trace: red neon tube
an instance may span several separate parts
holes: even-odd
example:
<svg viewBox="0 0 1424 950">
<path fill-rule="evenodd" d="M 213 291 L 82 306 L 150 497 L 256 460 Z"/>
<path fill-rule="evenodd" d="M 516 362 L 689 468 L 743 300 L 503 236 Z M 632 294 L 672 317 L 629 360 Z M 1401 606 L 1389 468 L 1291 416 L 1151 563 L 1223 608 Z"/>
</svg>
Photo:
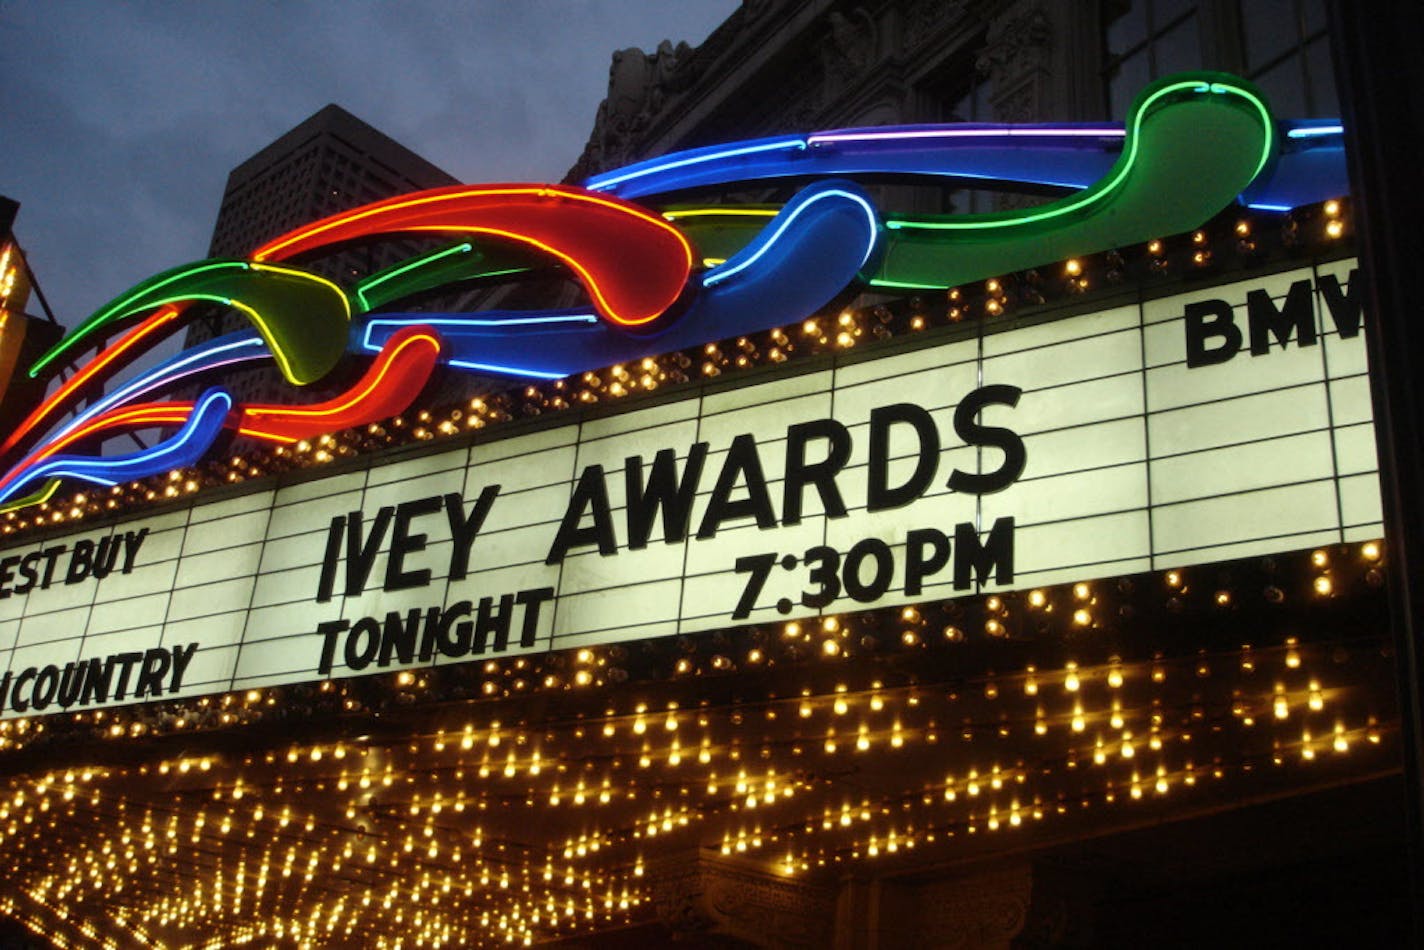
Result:
<svg viewBox="0 0 1424 950">
<path fill-rule="evenodd" d="M 308 406 L 253 405 L 244 408 L 237 424 L 240 434 L 269 441 L 287 443 L 387 418 L 405 410 L 414 400 L 426 383 L 437 361 L 441 346 L 439 338 L 431 328 L 418 325 L 404 328 L 391 337 L 361 379 L 347 392 L 329 401 Z"/>
<path fill-rule="evenodd" d="M 283 260 L 332 243 L 392 232 L 431 231 L 484 234 L 532 246 L 568 265 L 586 286 L 600 314 L 618 325 L 637 326 L 652 321 L 674 303 L 682 291 L 692 267 L 692 249 L 686 238 L 662 217 L 629 202 L 567 186 L 493 185 L 448 187 L 401 196 L 334 215 L 275 238 L 252 252 L 253 260 Z"/>
<path fill-rule="evenodd" d="M 157 330 L 178 316 L 183 308 L 176 306 L 165 306 L 138 325 L 112 346 L 104 348 L 88 363 L 79 368 L 74 375 L 27 416 L 0 445 L 0 454 L 7 452 L 19 443 L 40 421 L 65 404 L 78 389 L 102 371 L 112 365 L 123 355 Z"/>
</svg>

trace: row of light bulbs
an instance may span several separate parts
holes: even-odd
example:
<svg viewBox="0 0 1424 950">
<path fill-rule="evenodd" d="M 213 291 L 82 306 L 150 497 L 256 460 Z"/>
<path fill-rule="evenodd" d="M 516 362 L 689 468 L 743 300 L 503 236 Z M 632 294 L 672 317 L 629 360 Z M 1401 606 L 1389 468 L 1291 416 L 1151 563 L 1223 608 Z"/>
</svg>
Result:
<svg viewBox="0 0 1424 950">
<path fill-rule="evenodd" d="M 300 746 L 247 761 L 255 776 L 216 756 L 182 757 L 127 769 L 50 773 L 9 794 L 0 817 L 0 844 L 32 900 L 52 906 L 88 906 L 123 894 L 136 924 L 153 933 L 196 926 L 252 926 L 251 918 L 280 906 L 322 908 L 327 937 L 293 922 L 284 931 L 318 943 L 337 937 L 371 942 L 401 906 L 430 908 L 414 931 L 428 941 L 530 940 L 550 932 L 549 902 L 566 908 L 568 887 L 590 900 L 556 919 L 576 928 L 604 926 L 646 911 L 651 897 L 640 872 L 665 837 L 717 833 L 726 853 L 768 856 L 793 873 L 894 855 L 967 837 L 1027 827 L 1084 806 L 1135 802 L 1257 767 L 1209 752 L 1217 726 L 1236 744 L 1265 729 L 1255 746 L 1280 770 L 1380 745 L 1393 728 L 1388 720 L 1359 718 L 1357 685 L 1327 685 L 1313 668 L 1319 645 L 1285 643 L 1210 655 L 1203 676 L 1198 657 L 1033 667 L 953 690 L 922 686 L 810 692 L 738 707 L 736 720 L 725 711 L 635 704 L 622 714 L 544 729 L 489 721 L 378 746 L 360 743 Z M 917 763 L 931 746 L 963 766 L 895 794 L 851 799 L 835 778 L 847 756 L 876 755 Z M 530 855 L 488 836 L 489 822 L 538 812 L 557 796 L 559 805 L 590 808 L 577 833 Z M 1154 702 L 1149 694 L 1224 678 L 1255 690 L 1219 690 L 1211 714 L 1197 719 L 1176 701 Z M 502 908 L 474 922 L 429 897 L 448 882 Z M 170 804 L 144 803 L 109 793 L 148 774 L 175 783 Z M 212 869 L 208 888 L 178 887 L 184 861 Z M 1043 750 L 1036 759 L 997 759 L 1003 747 L 1022 748 Z M 1040 730 L 1038 708 L 1054 705 L 1055 730 Z M 1011 718 L 991 714 L 1005 702 L 1019 707 Z M 974 707 L 971 721 L 951 714 L 961 704 Z M 39 846 L 45 840 L 65 842 L 59 854 Z M 1084 729 L 1073 728 L 1085 698 Z M 458 816 L 480 814 L 473 830 Z M 330 875 L 357 876 L 336 886 Z M 370 903 L 339 898 L 360 892 Z"/>
<path fill-rule="evenodd" d="M 1064 295 L 1083 294 L 1099 282 L 1122 283 L 1129 268 L 1122 250 L 1112 250 L 1090 258 L 1073 258 L 1051 267 L 948 289 L 942 306 L 931 305 L 922 293 L 890 306 L 878 305 L 814 316 L 798 325 L 641 360 L 505 393 L 480 396 L 454 406 L 411 411 L 390 420 L 189 468 L 101 491 L 83 491 L 27 509 L 0 514 L 0 537 L 102 515 L 131 511 L 194 494 L 205 487 L 241 482 L 296 468 L 325 465 L 395 445 L 425 442 L 537 415 L 618 400 L 664 387 L 821 353 L 849 349 L 867 342 L 979 317 L 1002 318 L 1022 305 L 1037 306 Z M 1238 257 L 1249 264 L 1265 251 L 1259 240 L 1264 225 L 1249 216 L 1198 231 L 1182 239 L 1148 241 L 1140 254 L 1153 274 L 1166 274 L 1179 244 L 1195 269 L 1214 267 L 1214 247 L 1227 237 L 1234 239 Z M 1280 241 L 1289 248 L 1333 244 L 1349 234 L 1350 214 L 1345 200 L 1335 199 L 1270 220 L 1279 221 Z"/>
</svg>

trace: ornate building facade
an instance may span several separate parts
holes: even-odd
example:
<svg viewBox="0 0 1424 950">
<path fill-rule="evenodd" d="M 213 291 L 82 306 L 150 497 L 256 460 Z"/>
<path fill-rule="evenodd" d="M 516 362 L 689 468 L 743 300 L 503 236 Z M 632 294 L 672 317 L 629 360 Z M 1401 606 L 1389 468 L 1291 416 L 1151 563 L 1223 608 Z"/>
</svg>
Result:
<svg viewBox="0 0 1424 950">
<path fill-rule="evenodd" d="M 663 349 L 527 379 L 472 399 L 437 381 L 401 413 L 0 516 L 0 649 L 11 661 L 0 683 L 0 913 L 63 945 L 558 946 L 573 948 L 941 948 L 1402 944 L 1400 715 L 1394 702 L 1377 471 L 1348 199 L 1320 196 L 1288 213 L 1233 205 L 1235 178 L 1203 222 L 1049 252 L 1034 230 L 1015 264 L 820 304 L 745 333 L 717 320 L 672 346 L 683 310 L 639 338 Z M 1331 111 L 1317 3 L 1174 2 L 747 1 L 704 42 L 614 53 L 608 93 L 571 179 L 673 151 L 779 132 L 916 123 L 1111 119 L 1151 78 L 1197 66 L 1253 76 L 1289 115 Z M 863 182 L 890 211 L 853 215 L 879 238 L 893 211 L 1013 210 L 1044 195 L 914 183 Z M 569 267 L 532 257 L 544 285 L 455 289 L 467 311 L 569 303 Z M 1180 125 L 1152 166 L 1172 185 L 1198 175 L 1214 145 Z M 782 204 L 790 190 L 772 178 L 725 203 Z M 668 191 L 639 220 L 665 230 L 683 195 Z M 1267 110 L 1229 107 L 1270 142 Z M 849 242 L 825 242 L 802 270 L 818 270 Z M 729 262 L 686 251 L 700 277 Z M 657 276 L 629 253 L 630 285 Z"/>
<path fill-rule="evenodd" d="M 1334 115 L 1337 109 L 1321 0 L 1302 0 L 1270 5 L 1225 0 L 1073 0 L 1057 4 L 1028 0 L 887 0 L 856 3 L 837 0 L 748 0 L 697 48 L 665 41 L 652 53 L 629 47 L 613 54 L 607 97 L 600 106 L 589 141 L 567 179 L 578 180 L 605 169 L 684 148 L 777 133 L 830 128 L 953 121 L 1004 122 L 1085 121 L 1122 117 L 1133 94 L 1149 81 L 1170 72 L 1200 68 L 1232 72 L 1257 82 L 1283 116 Z"/>
</svg>

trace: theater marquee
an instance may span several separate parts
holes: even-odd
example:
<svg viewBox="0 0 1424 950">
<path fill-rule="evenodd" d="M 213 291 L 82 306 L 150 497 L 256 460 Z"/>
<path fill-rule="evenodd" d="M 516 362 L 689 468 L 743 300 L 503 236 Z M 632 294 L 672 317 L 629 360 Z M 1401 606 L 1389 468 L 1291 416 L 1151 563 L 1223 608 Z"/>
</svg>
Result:
<svg viewBox="0 0 1424 950">
<path fill-rule="evenodd" d="M 1375 452 L 1353 261 L 1284 272 L 982 335 L 813 362 L 770 378 L 692 389 L 677 398 L 326 477 L 296 482 L 0 551 L 0 703 L 7 718 L 702 631 L 991 590 L 1016 589 L 1374 537 L 1381 533 Z"/>
</svg>

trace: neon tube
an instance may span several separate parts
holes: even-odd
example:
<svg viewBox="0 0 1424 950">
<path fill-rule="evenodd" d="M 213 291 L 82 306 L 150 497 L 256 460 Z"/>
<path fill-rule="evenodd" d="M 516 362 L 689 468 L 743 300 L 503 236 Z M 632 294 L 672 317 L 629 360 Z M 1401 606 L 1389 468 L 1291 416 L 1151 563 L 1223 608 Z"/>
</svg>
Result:
<svg viewBox="0 0 1424 950">
<path fill-rule="evenodd" d="M 194 285 L 207 275 L 222 271 L 244 271 L 249 267 L 245 262 L 231 261 L 211 261 L 172 269 L 148 279 L 97 310 L 42 356 L 29 368 L 28 375 L 32 378 L 37 378 L 42 369 L 100 327 L 138 311 L 176 301 L 199 298 L 223 301 L 224 297 L 208 292 L 197 294 L 187 293 L 180 289 Z M 160 293 L 166 288 L 171 288 L 172 294 Z"/>
<path fill-rule="evenodd" d="M 113 410 L 90 420 L 86 424 L 47 443 L 42 451 L 31 457 L 31 464 L 49 457 L 75 443 L 99 433 L 115 434 L 114 430 L 136 430 L 155 426 L 178 424 L 186 420 L 191 413 L 194 404 L 188 400 L 140 405 Z"/>
<path fill-rule="evenodd" d="M 359 383 L 346 393 L 325 403 L 302 407 L 286 406 L 245 406 L 236 426 L 240 434 L 286 443 L 388 417 L 404 410 L 419 392 L 435 363 L 440 347 L 438 337 L 416 325 L 396 333 Z M 112 436 L 116 430 L 131 430 L 181 423 L 192 414 L 194 402 L 174 401 L 112 409 L 48 443 L 38 458 L 30 459 L 30 465 L 84 439 L 102 433 Z"/>
<path fill-rule="evenodd" d="M 126 455 L 103 458 L 76 456 L 57 456 L 31 468 L 0 491 L 0 503 L 7 501 L 25 484 L 40 478 L 69 478 L 109 486 L 192 464 L 205 453 L 222 428 L 232 405 L 232 397 L 218 388 L 207 392 L 199 399 L 186 423 L 173 437 L 148 449 Z"/>
<path fill-rule="evenodd" d="M 506 329 L 517 332 L 544 327 L 553 330 L 599 330 L 621 338 L 625 336 L 608 329 L 593 313 L 567 312 L 528 317 L 510 315 L 491 318 L 459 317 L 455 316 L 443 317 L 420 313 L 399 316 L 387 315 L 369 321 L 358 345 L 368 351 L 378 351 L 404 329 L 423 326 L 439 329 L 448 350 L 440 355 L 446 366 L 492 374 L 550 380 L 561 378 L 568 373 L 542 367 L 467 358 L 460 355 L 467 348 L 477 351 L 487 344 L 491 333 Z M 557 342 L 546 339 L 545 347 L 561 348 Z"/>
<path fill-rule="evenodd" d="M 634 179 L 699 164 L 720 163 L 748 155 L 779 151 L 800 151 L 807 147 L 806 139 L 797 137 L 723 146 L 715 146 L 704 149 L 686 151 L 626 167 L 622 169 L 593 176 L 585 184 L 592 190 L 605 190 Z"/>
<path fill-rule="evenodd" d="M 371 319 L 367 323 L 359 345 L 364 349 L 374 352 L 380 351 L 394 337 L 395 333 L 377 343 L 373 338 L 378 332 L 392 327 L 398 332 L 402 329 L 424 325 L 434 328 L 442 328 L 448 333 L 456 333 L 465 328 L 497 328 L 507 326 L 537 326 L 541 325 L 598 324 L 598 318 L 595 314 L 577 313 L 523 317 L 493 318 L 457 317 L 441 317 L 418 313 L 403 317 L 387 315 Z"/>
<path fill-rule="evenodd" d="M 729 278 L 754 265 L 795 223 L 798 217 L 808 208 L 819 201 L 838 198 L 851 201 L 863 211 L 868 221 L 869 239 L 861 256 L 860 266 L 864 265 L 874 248 L 879 229 L 879 220 L 874 209 L 866 199 L 861 196 L 839 188 L 830 188 L 811 195 L 797 205 L 782 219 L 776 223 L 770 234 L 759 235 L 756 243 L 745 249 L 751 252 L 743 258 L 740 253 L 737 258 L 706 274 L 703 279 L 703 285 L 709 287 Z"/>
<path fill-rule="evenodd" d="M 893 230 L 903 229 L 957 231 L 1020 227 L 1044 220 L 1064 216 L 1101 201 L 1121 184 L 1131 172 L 1139 154 L 1141 126 L 1151 107 L 1164 97 L 1187 90 L 1196 93 L 1235 95 L 1245 100 L 1259 112 L 1265 133 L 1262 149 L 1251 179 L 1255 179 L 1273 152 L 1274 124 L 1263 102 L 1247 90 L 1217 82 L 1207 83 L 1196 79 L 1166 84 L 1156 90 L 1134 109 L 1131 134 L 1126 139 L 1127 151 L 1117 164 L 1112 177 L 1078 196 L 1053 203 L 1044 210 L 1014 213 L 971 220 L 936 220 L 888 219 L 885 226 Z"/>
<path fill-rule="evenodd" d="M 350 317 L 349 303 L 339 287 L 323 277 L 288 267 L 262 263 L 207 261 L 172 269 L 149 280 L 102 308 L 35 362 L 29 371 L 32 377 L 101 327 L 154 307 L 195 300 L 209 300 L 237 309 L 251 321 L 268 344 L 285 378 L 300 385 L 322 378 L 340 358 Z"/>
<path fill-rule="evenodd" d="M 817 133 L 807 137 L 808 145 L 815 146 L 830 143 L 863 142 L 891 142 L 925 140 L 1075 138 L 1122 138 L 1126 134 L 1123 128 L 1112 126 L 954 126 L 897 130 L 853 130 Z"/>
<path fill-rule="evenodd" d="M 0 503 L 0 513 L 3 513 L 47 502 L 57 491 L 61 484 L 61 478 L 51 478 L 45 482 L 42 487 L 29 495 L 8 502 Z"/>
<path fill-rule="evenodd" d="M 473 252 L 473 244 L 466 242 L 455 246 L 439 250 L 428 255 L 410 260 L 372 276 L 356 285 L 354 292 L 364 312 L 372 308 L 367 293 L 373 289 L 412 272 L 449 259 L 456 256 Z"/>
<path fill-rule="evenodd" d="M 100 351 L 95 358 L 82 367 L 24 419 L 0 446 L 0 455 L 8 451 L 21 441 L 39 422 L 67 402 L 76 391 L 145 339 L 177 317 L 182 310 L 175 307 L 165 307 L 136 327 L 116 343 Z"/>
<path fill-rule="evenodd" d="M 240 331 L 210 342 L 201 348 L 181 353 L 109 394 L 71 419 L 0 478 L 0 488 L 9 485 L 12 481 L 75 440 L 72 434 L 117 406 L 151 391 L 180 381 L 190 376 L 213 369 L 251 360 L 268 358 L 263 342 L 250 331 Z"/>
<path fill-rule="evenodd" d="M 245 407 L 238 423 L 239 433 L 271 441 L 291 443 L 298 440 L 387 418 L 405 410 L 425 385 L 441 351 L 441 340 L 428 326 L 417 325 L 404 328 L 393 335 L 361 380 L 348 391 L 333 399 L 319 404 L 299 407 L 258 405 Z"/>
<path fill-rule="evenodd" d="M 689 243 L 674 226 L 640 206 L 580 189 L 562 186 L 495 185 L 476 188 L 465 186 L 431 190 L 376 203 L 330 217 L 285 234 L 257 249 L 252 256 L 259 260 L 288 257 L 334 243 L 383 233 L 454 232 L 486 234 L 535 248 L 569 266 L 584 283 L 602 316 L 623 326 L 639 326 L 655 319 L 677 300 L 692 269 L 693 257 Z"/>
<path fill-rule="evenodd" d="M 106 411 L 129 400 L 164 387 L 173 385 L 196 374 L 238 363 L 270 358 L 264 342 L 250 331 L 240 331 L 211 341 L 199 348 L 183 352 L 122 386 L 95 403 L 66 424 L 54 438 L 58 438 L 76 427 Z"/>
</svg>

